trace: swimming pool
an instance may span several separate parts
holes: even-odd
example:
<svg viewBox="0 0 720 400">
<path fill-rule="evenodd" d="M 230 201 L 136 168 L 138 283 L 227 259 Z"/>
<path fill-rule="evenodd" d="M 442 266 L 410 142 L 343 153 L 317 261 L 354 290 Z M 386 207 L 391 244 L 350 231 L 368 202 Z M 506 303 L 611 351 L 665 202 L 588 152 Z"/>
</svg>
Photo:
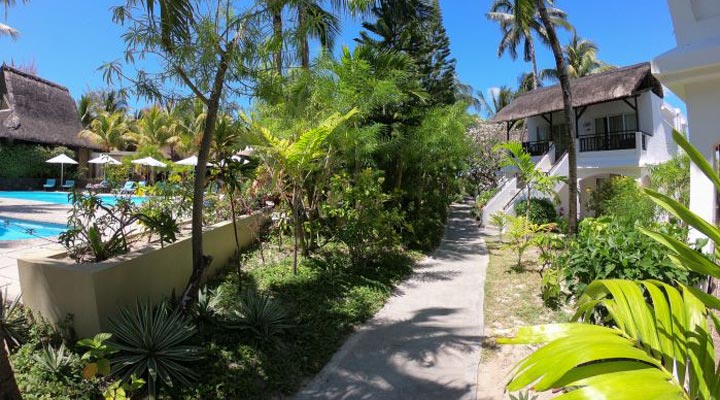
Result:
<svg viewBox="0 0 720 400">
<path fill-rule="evenodd" d="M 59 224 L 40 222 L 4 217 L 0 217 L 0 241 L 20 240 L 52 237 L 56 236 L 66 230 L 66 226 Z"/>
<path fill-rule="evenodd" d="M 52 192 L 30 191 L 0 191 L 0 198 L 18 199 L 42 202 L 65 205 L 70 205 L 70 201 L 67 192 Z M 108 194 L 99 194 L 98 196 L 101 198 L 102 202 L 108 205 L 114 205 L 120 196 Z M 145 201 L 145 197 L 132 196 L 131 201 L 136 204 L 140 204 Z"/>
</svg>

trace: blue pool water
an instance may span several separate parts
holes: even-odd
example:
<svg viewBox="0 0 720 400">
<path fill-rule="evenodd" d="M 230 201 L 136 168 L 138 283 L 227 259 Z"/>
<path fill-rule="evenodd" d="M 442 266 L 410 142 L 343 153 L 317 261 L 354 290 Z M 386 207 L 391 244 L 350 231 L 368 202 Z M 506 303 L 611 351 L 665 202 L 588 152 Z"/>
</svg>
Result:
<svg viewBox="0 0 720 400">
<path fill-rule="evenodd" d="M 0 198 L 20 199 L 34 201 L 66 205 L 70 205 L 70 201 L 66 192 L 52 192 L 30 191 L 0 191 Z M 102 202 L 108 205 L 114 205 L 116 202 L 119 196 L 107 194 L 100 194 L 99 197 L 101 198 Z M 141 204 L 146 198 L 136 196 L 132 196 L 131 201 L 136 204 Z"/>
<path fill-rule="evenodd" d="M 31 221 L 4 217 L 0 217 L 0 241 L 18 240 L 29 239 L 34 239 L 40 237 L 53 237 L 58 235 L 66 229 L 66 226 L 59 224 Z"/>
</svg>

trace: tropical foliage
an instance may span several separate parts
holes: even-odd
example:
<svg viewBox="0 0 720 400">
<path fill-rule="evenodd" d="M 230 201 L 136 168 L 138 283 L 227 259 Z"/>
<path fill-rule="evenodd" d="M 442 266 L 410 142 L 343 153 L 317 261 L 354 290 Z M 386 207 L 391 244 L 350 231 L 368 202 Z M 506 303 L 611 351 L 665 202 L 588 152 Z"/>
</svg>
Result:
<svg viewBox="0 0 720 400">
<path fill-rule="evenodd" d="M 539 75 L 536 58 L 536 41 L 546 45 L 549 40 L 546 29 L 540 19 L 535 0 L 495 0 L 490 7 L 490 11 L 486 14 L 487 18 L 498 23 L 502 33 L 502 38 L 498 48 L 498 57 L 502 56 L 505 52 L 509 53 L 512 59 L 517 59 L 520 47 L 521 49 L 523 60 L 532 64 L 532 89 L 539 87 Z M 548 10 L 552 23 L 566 29 L 572 29 L 564 12 L 558 8 L 552 6 Z"/>
<path fill-rule="evenodd" d="M 626 399 L 712 399 L 720 396 L 710 321 L 716 330 L 720 324 L 712 310 L 720 310 L 720 301 L 695 287 L 679 284 L 675 287 L 658 281 L 600 280 L 590 284 L 580 298 L 574 323 L 520 328 L 515 338 L 502 339 L 503 343 L 523 343 L 542 344 L 541 348 L 522 361 L 514 371 L 507 389 L 515 390 L 532 385 L 536 391 L 561 390 L 567 392 L 559 398 L 589 399 L 598 397 Z M 678 266 L 707 276 L 720 277 L 720 266 L 704 255 L 670 234 L 650 229 L 641 230 L 665 247 L 672 262 Z M 720 242 L 720 229 L 704 220 L 670 197 L 650 190 L 645 191 L 659 206 L 705 235 L 716 244 Z M 720 177 L 702 155 L 677 131 L 672 135 L 691 160 L 716 188 L 720 188 Z M 597 315 L 605 315 L 603 319 L 597 320 Z M 576 351 L 581 346 L 585 351 Z"/>
</svg>

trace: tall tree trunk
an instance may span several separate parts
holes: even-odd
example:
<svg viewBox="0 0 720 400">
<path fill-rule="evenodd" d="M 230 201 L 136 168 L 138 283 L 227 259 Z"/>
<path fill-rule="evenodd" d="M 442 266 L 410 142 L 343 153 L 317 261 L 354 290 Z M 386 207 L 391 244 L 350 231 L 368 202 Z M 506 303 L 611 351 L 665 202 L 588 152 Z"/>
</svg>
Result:
<svg viewBox="0 0 720 400">
<path fill-rule="evenodd" d="M 300 36 L 300 45 L 301 67 L 306 70 L 309 69 L 310 63 L 309 51 L 308 32 L 307 11 L 302 3 L 298 10 L 298 28 Z"/>
<path fill-rule="evenodd" d="M 283 73 L 283 35 L 282 2 L 278 0 L 275 0 L 272 7 L 273 37 L 278 47 L 273 54 L 276 73 L 281 77 Z"/>
<path fill-rule="evenodd" d="M 535 51 L 534 42 L 531 38 L 527 38 L 530 50 L 531 59 L 532 65 L 532 76 L 533 80 L 532 84 L 533 84 L 532 90 L 537 89 L 539 80 L 538 75 L 538 71 L 536 55 Z"/>
<path fill-rule="evenodd" d="M 294 228 L 294 234 L 293 257 L 293 274 L 297 276 L 298 253 L 298 249 L 299 243 L 298 243 L 300 232 L 300 226 L 298 204 L 297 196 L 298 196 L 296 187 L 293 188 L 292 199 L 293 218 Z"/>
<path fill-rule="evenodd" d="M 23 400 L 16 382 L 12 368 L 10 364 L 7 350 L 6 350 L 4 338 L 0 334 L 0 400 Z"/>
<path fill-rule="evenodd" d="M 185 311 L 196 300 L 201 281 L 204 273 L 211 260 L 203 254 L 202 229 L 204 190 L 204 185 L 208 159 L 214 133 L 225 76 L 228 68 L 227 59 L 228 54 L 223 52 L 218 70 L 215 77 L 211 93 L 207 103 L 207 112 L 203 128 L 203 135 L 198 155 L 198 160 L 195 170 L 192 207 L 192 257 L 193 267 L 191 275 L 180 301 L 180 308 Z"/>
<path fill-rule="evenodd" d="M 553 52 L 561 86 L 564 106 L 564 119 L 568 129 L 566 130 L 568 134 L 566 145 L 568 156 L 568 230 L 571 235 L 575 235 L 577 228 L 577 206 L 578 201 L 577 178 L 577 167 L 575 137 L 576 136 L 575 125 L 575 117 L 572 106 L 572 96 L 569 78 L 565 61 L 562 50 L 553 25 L 549 18 L 545 4 L 545 0 L 536 0 L 536 2 L 541 19 L 546 29 Z"/>
</svg>

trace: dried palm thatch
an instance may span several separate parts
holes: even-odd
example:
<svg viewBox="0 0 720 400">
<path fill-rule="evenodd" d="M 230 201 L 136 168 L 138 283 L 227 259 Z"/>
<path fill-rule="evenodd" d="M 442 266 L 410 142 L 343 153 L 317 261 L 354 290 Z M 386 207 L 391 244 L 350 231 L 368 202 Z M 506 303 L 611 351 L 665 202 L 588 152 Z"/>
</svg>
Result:
<svg viewBox="0 0 720 400">
<path fill-rule="evenodd" d="M 0 107 L 0 138 L 51 145 L 59 145 L 75 148 L 87 148 L 101 150 L 98 146 L 85 139 L 79 138 L 78 134 L 82 129 L 75 103 L 67 88 L 3 64 L 0 70 L 0 92 L 2 96 Z"/>
<path fill-rule="evenodd" d="M 651 73 L 650 63 L 642 63 L 635 65 L 616 69 L 606 72 L 588 75 L 571 81 L 571 87 L 573 99 L 573 107 L 579 107 L 632 97 L 650 89 L 659 96 L 663 97 L 662 85 Z M 492 118 L 493 122 L 502 122 L 513 121 L 547 113 L 563 110 L 563 101 L 560 86 L 555 85 L 548 87 L 540 88 L 520 95 L 510 104 L 502 109 Z"/>
</svg>

